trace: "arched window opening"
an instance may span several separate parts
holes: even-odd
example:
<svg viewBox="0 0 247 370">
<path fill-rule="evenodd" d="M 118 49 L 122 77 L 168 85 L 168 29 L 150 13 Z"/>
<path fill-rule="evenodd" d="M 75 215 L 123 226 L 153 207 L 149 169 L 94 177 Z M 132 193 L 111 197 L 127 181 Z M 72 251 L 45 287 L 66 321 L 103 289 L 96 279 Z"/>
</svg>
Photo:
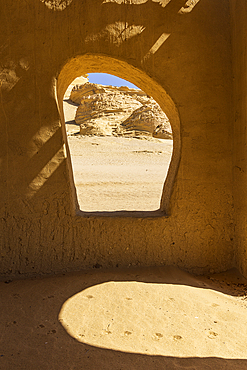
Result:
<svg viewBox="0 0 247 370">
<path fill-rule="evenodd" d="M 154 211 L 159 210 L 164 181 L 168 170 L 172 152 L 172 131 L 168 118 L 154 99 L 134 85 L 113 75 L 98 73 L 92 73 L 80 77 L 74 80 L 67 90 L 64 97 L 64 106 L 65 124 L 72 162 L 74 178 L 79 206 L 82 211 L 89 212 L 140 211 Z"/>
<path fill-rule="evenodd" d="M 79 216 L 111 216 L 115 215 L 137 217 L 169 215 L 172 211 L 171 197 L 180 159 L 180 121 L 178 112 L 173 101 L 161 85 L 143 71 L 121 60 L 103 55 L 85 54 L 70 59 L 62 68 L 57 78 L 56 89 L 57 102 L 61 118 L 62 129 L 67 157 L 67 165 L 71 186 L 72 205 Z M 92 82 L 86 85 L 88 80 L 78 81 L 83 78 L 87 78 L 93 73 L 106 73 L 129 81 L 139 88 L 137 92 L 132 93 L 139 99 L 138 106 L 124 117 L 125 112 L 123 94 L 126 101 L 130 98 L 131 88 L 116 86 L 111 87 L 110 110 L 106 107 L 103 97 L 108 87 L 101 83 L 100 91 L 91 91 Z M 163 125 L 150 131 L 151 122 L 153 117 L 149 110 L 145 111 L 143 100 L 152 98 L 166 115 L 162 122 L 170 122 L 172 130 L 172 140 L 160 137 L 158 131 L 165 133 Z M 83 85 L 73 88 L 76 94 L 89 87 L 90 91 L 76 102 L 71 102 L 71 93 L 67 89 L 72 90 L 71 82 L 75 85 Z M 150 200 L 152 198 L 158 174 L 158 168 L 162 168 L 162 179 L 159 186 L 159 194 L 156 198 L 156 203 L 151 205 Z M 170 143 L 170 150 L 157 149 L 153 147 L 159 142 L 160 148 L 164 139 Z M 145 121 L 149 127 L 141 130 L 137 126 L 143 112 Z M 82 118 L 81 123 L 73 115 L 69 117 L 68 112 L 71 108 L 78 111 L 75 116 L 79 116 L 79 107 Z M 143 180 L 141 170 L 144 166 L 149 178 L 147 182 Z M 148 157 L 153 157 L 152 163 L 153 171 L 146 167 Z M 97 108 L 95 114 L 87 114 L 91 104 Z M 123 117 L 118 121 L 112 115 L 112 109 Z M 90 193 L 79 194 L 79 187 L 84 190 L 91 189 Z M 83 151 L 79 156 L 73 149 L 73 145 Z M 127 155 L 125 143 L 132 141 L 129 145 Z M 116 101 L 123 105 L 120 109 L 116 107 Z M 161 165 L 157 162 L 161 156 L 164 156 Z M 113 176 L 111 172 L 113 168 L 118 169 Z M 129 168 L 124 166 L 129 157 Z M 93 202 L 94 196 L 98 196 L 94 207 Z M 123 192 L 122 184 L 126 186 L 127 192 Z M 123 175 L 127 176 L 124 180 L 119 178 Z M 133 176 L 137 181 L 133 186 Z M 99 188 L 104 188 L 103 192 L 99 192 Z M 118 200 L 124 200 L 119 206 Z M 139 159 L 134 164 L 134 158 Z M 103 199 L 103 206 L 99 204 Z M 104 114 L 100 115 L 102 109 Z M 98 174 L 102 176 L 99 180 Z"/>
</svg>

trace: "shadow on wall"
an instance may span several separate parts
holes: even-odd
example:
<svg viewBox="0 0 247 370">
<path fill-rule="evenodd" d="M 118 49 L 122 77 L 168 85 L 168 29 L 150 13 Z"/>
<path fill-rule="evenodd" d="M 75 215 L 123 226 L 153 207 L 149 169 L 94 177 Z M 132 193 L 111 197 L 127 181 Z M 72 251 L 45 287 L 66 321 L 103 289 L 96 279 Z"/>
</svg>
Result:
<svg viewBox="0 0 247 370">
<path fill-rule="evenodd" d="M 137 59 L 141 59 L 141 64 L 148 66 L 153 57 L 166 42 L 175 29 L 178 34 L 188 21 L 188 16 L 199 2 L 199 0 L 146 1 L 139 1 L 127 2 L 120 0 L 106 0 L 101 3 L 100 12 L 95 13 L 94 21 L 92 26 L 87 33 L 85 39 L 85 43 L 89 49 L 95 48 L 95 45 L 107 44 L 108 48 L 114 47 L 120 55 L 126 55 L 127 49 L 139 54 Z M 174 141 L 173 154 L 168 174 L 163 189 L 159 210 L 148 213 L 155 215 L 170 214 L 169 204 L 175 177 L 177 172 L 180 156 L 180 135 L 179 118 L 174 103 L 167 102 L 170 98 L 167 94 L 161 87 L 157 88 L 156 83 L 142 72 L 128 64 L 116 59 L 93 54 L 89 54 L 82 57 L 75 57 L 64 66 L 58 78 L 58 97 L 61 113 L 62 109 L 60 88 L 64 88 L 63 83 L 67 87 L 75 78 L 85 73 L 102 72 L 113 74 L 125 79 L 130 80 L 140 88 L 145 91 L 156 100 L 167 114 L 172 126 Z M 147 49 L 137 50 L 139 45 L 147 45 L 145 33 L 150 33 L 152 31 L 152 40 L 157 40 Z M 119 211 L 117 215 L 144 216 L 143 212 L 124 212 Z M 68 154 L 72 188 L 75 189 L 71 165 L 70 155 Z M 103 215 L 112 216 L 117 214 L 114 212 L 93 212 L 94 215 Z M 155 11 L 156 12 L 155 25 L 151 15 Z M 66 144 L 68 153 L 67 139 L 64 131 L 64 140 Z M 80 212 L 80 215 L 90 215 L 90 212 Z M 138 44 L 134 45 L 137 36 L 140 38 Z M 170 109 L 173 103 L 173 107 L 168 114 L 167 107 Z M 157 9 L 160 9 L 159 15 L 157 20 Z M 115 21 L 111 22 L 112 13 Z M 155 90 L 159 91 L 155 98 Z M 77 198 L 74 190 L 74 198 Z M 164 32 L 160 33 L 162 28 Z M 135 59 L 134 53 L 132 58 Z M 67 75 L 65 79 L 65 72 Z"/>
<path fill-rule="evenodd" d="M 200 0 L 135 0 L 131 1 L 119 0 L 104 0 L 101 5 L 102 18 L 103 22 L 98 22 L 100 29 L 97 33 L 97 25 L 94 33 L 89 33 L 85 40 L 86 44 L 99 41 L 102 42 L 106 41 L 118 47 L 126 47 L 126 41 L 130 41 L 129 49 L 132 41 L 137 35 L 144 39 L 147 32 L 148 35 L 152 31 L 154 42 L 148 50 L 139 49 L 137 44 L 138 53 L 141 57 L 142 63 L 147 62 L 163 45 L 173 32 L 175 28 L 183 26 L 184 22 L 188 22 L 188 16 L 193 10 Z M 152 16 L 153 11 L 159 9 L 159 20 Z M 109 14 L 114 14 L 114 20 L 112 24 L 109 18 Z M 107 19 L 107 25 L 104 24 L 104 19 Z M 162 27 L 163 32 L 159 33 Z M 107 14 L 106 18 L 103 13 Z M 181 16 L 186 16 L 185 18 Z"/>
<path fill-rule="evenodd" d="M 142 251 L 140 262 L 162 263 L 166 260 L 176 261 L 191 268 L 196 266 L 206 270 L 211 261 L 217 266 L 225 266 L 232 253 L 224 253 L 231 244 L 228 240 L 229 232 L 223 233 L 223 238 L 219 237 L 218 227 L 208 232 L 207 225 L 201 219 L 200 214 L 212 220 L 211 196 L 212 187 L 203 186 L 201 194 L 187 191 L 194 180 L 194 188 L 208 174 L 203 168 L 192 177 L 190 170 L 193 157 L 188 155 L 188 181 L 178 184 L 181 193 L 174 196 L 175 202 L 181 194 L 185 207 L 176 209 L 181 228 L 171 218 L 154 225 L 148 220 L 139 225 L 136 220 L 128 220 L 125 225 L 119 222 L 119 235 L 113 234 L 114 226 L 109 227 L 111 220 L 105 220 L 103 225 L 97 220 L 74 220 L 69 213 L 69 187 L 73 187 L 72 173 L 70 184 L 67 173 L 72 164 L 64 158 L 63 141 L 55 98 L 51 93 L 51 87 L 54 76 L 58 77 L 57 91 L 62 118 L 62 97 L 67 87 L 75 77 L 89 71 L 112 73 L 124 78 L 129 78 L 144 90 L 150 89 L 150 93 L 167 113 L 172 125 L 174 137 L 174 154 L 161 203 L 163 212 L 169 213 L 169 200 L 180 157 L 180 136 L 179 119 L 175 104 L 186 111 L 188 101 L 195 108 L 194 124 L 201 121 L 197 111 L 210 106 L 217 93 L 216 88 L 207 104 L 198 105 L 199 100 L 204 99 L 211 90 L 203 85 L 207 74 L 202 67 L 207 65 L 213 82 L 219 70 L 209 63 L 212 59 L 204 58 L 215 40 L 214 25 L 220 19 L 208 1 L 200 1 L 188 15 L 178 13 L 186 1 L 171 0 L 163 9 L 159 3 L 149 1 L 138 5 L 110 3 L 95 0 L 93 7 L 91 1 L 72 1 L 63 12 L 54 12 L 39 1 L 26 1 L 16 6 L 9 6 L 9 1 L 3 3 L 2 19 L 6 22 L 5 33 L 0 37 L 3 50 L 10 50 L 12 54 L 3 53 L 4 62 L 13 78 L 11 91 L 4 94 L 1 113 L 4 117 L 4 129 L 0 126 L 3 157 L 1 169 L 4 180 L 1 184 L 1 216 L 5 212 L 3 219 L 4 228 L 2 245 L 6 247 L 6 272 L 13 263 L 15 271 L 48 271 L 92 265 L 99 256 L 109 261 L 107 254 L 112 240 L 116 246 L 112 260 L 115 266 L 120 256 L 126 264 L 139 258 L 135 250 L 139 241 Z M 135 37 L 123 37 L 124 41 L 119 46 L 114 42 L 115 38 L 108 32 L 94 42 L 84 41 L 87 37 L 101 33 L 109 25 L 127 21 L 131 31 L 132 24 L 146 28 Z M 222 207 L 216 205 L 216 215 L 213 220 L 215 224 L 227 220 L 225 202 Z M 127 256 L 122 248 L 126 239 L 134 250 Z M 205 252 L 205 259 L 200 257 L 200 248 L 204 248 L 205 237 L 210 244 Z M 191 247 L 186 257 L 185 250 L 177 247 L 177 240 Z M 199 95 L 191 88 L 186 95 L 187 79 L 193 78 L 194 84 L 188 83 L 189 87 L 198 88 Z M 203 153 L 198 152 L 195 163 L 207 158 L 204 146 Z M 212 32 L 209 42 L 204 42 L 200 36 L 203 32 L 206 40 L 210 28 Z M 204 20 L 204 27 L 197 38 L 197 25 Z M 170 242 L 176 237 L 176 246 L 170 254 Z M 31 184 L 32 203 L 25 200 L 30 193 L 29 184 Z M 184 140 L 184 148 L 188 150 L 193 147 Z M 149 58 L 141 66 L 141 61 L 147 55 L 154 56 Z M 157 43 L 162 34 L 171 34 L 168 38 L 164 37 Z M 23 218 L 20 202 L 26 211 Z M 22 61 L 23 55 L 28 57 L 27 63 Z M 18 256 L 16 250 L 22 250 L 22 257 Z M 217 0 L 216 11 L 222 8 Z M 216 57 L 216 67 L 222 59 Z M 11 58 L 12 66 L 5 61 Z M 84 52 L 89 54 L 74 58 Z M 165 87 L 165 92 L 155 80 Z M 188 226 L 188 234 L 182 232 Z M 206 20 L 213 15 L 211 23 Z M 54 201 L 54 212 L 50 207 Z M 55 165 L 51 162 L 56 155 Z M 101 56 L 110 54 L 113 58 Z M 219 40 L 212 45 L 220 45 Z M 198 146 L 206 140 L 198 141 Z M 170 101 L 169 94 L 176 104 Z M 198 65 L 194 73 L 194 64 Z M 188 109 L 188 115 L 194 112 Z M 220 128 L 213 135 L 218 135 Z M 125 59 L 129 64 L 120 61 Z M 66 143 L 66 132 L 63 136 Z M 195 201 L 198 207 L 194 210 Z M 220 34 L 224 48 L 224 40 Z"/>
<path fill-rule="evenodd" d="M 194 8 L 198 4 L 200 0 L 131 0 L 127 1 L 123 0 L 101 0 L 100 3 L 101 7 L 100 10 L 101 16 L 100 22 L 95 22 L 94 26 L 95 32 L 88 35 L 85 40 L 86 43 L 91 43 L 97 41 L 103 41 L 108 39 L 108 41 L 118 47 L 123 43 L 144 32 L 144 37 L 146 32 L 152 27 L 152 32 L 155 32 L 155 41 L 148 51 L 141 57 L 143 62 L 149 59 L 152 55 L 156 53 L 171 34 L 173 27 L 179 16 L 181 21 L 181 15 L 188 15 Z M 154 7 L 156 10 L 159 6 L 164 9 L 160 10 L 160 15 L 165 21 L 165 31 L 158 35 L 157 31 L 150 16 Z M 56 10 L 64 10 L 71 4 L 73 0 L 61 1 L 58 3 L 54 0 L 41 0 L 49 9 Z M 109 21 L 110 14 L 114 14 L 114 22 Z M 133 5 L 138 11 L 138 18 L 133 10 Z M 98 19 L 97 15 L 95 15 L 95 19 Z M 125 12 L 129 10 L 131 6 L 131 11 Z M 107 17 L 103 16 L 107 13 Z"/>
<path fill-rule="evenodd" d="M 54 108 L 47 90 L 47 98 L 40 103 L 38 110 L 33 101 L 39 101 L 39 93 L 34 84 L 28 88 L 30 97 L 20 102 L 22 109 L 26 106 L 25 111 L 20 115 L 17 106 L 14 113 L 10 106 L 12 120 L 17 122 L 21 126 L 26 119 L 25 115 L 32 118 L 34 125 L 30 124 L 24 135 L 19 135 L 20 128 L 16 127 L 15 132 L 11 131 L 11 141 L 7 136 L 4 145 L 8 142 L 6 163 L 2 163 L 2 171 L 6 173 L 9 179 L 1 186 L 6 187 L 5 193 L 10 202 L 25 194 L 25 197 L 29 198 L 42 192 L 42 186 L 54 183 L 51 179 L 56 175 L 55 182 L 64 180 L 63 174 L 66 170 L 67 162 L 63 160 L 64 152 L 63 144 L 59 136 L 60 130 Z M 118 48 L 120 56 L 126 53 L 120 48 L 132 48 L 141 58 L 145 63 L 164 46 L 173 30 L 177 17 L 180 17 L 179 27 L 183 26 L 182 18 L 187 19 L 188 13 L 193 11 L 199 0 L 142 1 L 134 1 L 128 4 L 121 0 L 98 1 L 94 8 L 95 14 L 94 19 L 90 19 L 88 24 L 89 30 L 94 29 L 93 33 L 88 32 L 84 42 L 90 47 L 103 42 Z M 174 104 L 163 89 L 143 72 L 113 58 L 88 55 L 83 57 L 73 58 L 62 70 L 58 79 L 58 96 L 60 96 L 60 89 L 71 82 L 84 71 L 111 73 L 129 80 L 129 73 L 133 76 L 131 80 L 154 97 L 164 110 L 170 109 L 169 117 L 172 126 L 174 138 L 174 153 L 165 185 L 161 202 L 161 210 L 169 214 L 169 201 L 180 155 L 180 138 L 179 117 Z M 3 98 L 6 125 L 9 125 L 8 96 L 14 91 L 21 96 L 26 80 L 32 81 L 34 71 L 31 62 L 22 58 L 19 62 L 12 61 L 9 70 L 5 69 L 1 75 L 2 87 L 8 82 L 7 93 Z M 58 24 L 64 21 L 63 15 L 74 6 L 79 6 L 73 1 L 45 1 L 41 0 L 42 6 L 47 6 L 47 11 L 60 10 L 61 17 L 55 17 Z M 137 47 L 133 46 L 136 41 L 136 36 L 146 38 L 145 34 L 151 31 L 155 42 L 146 49 L 139 50 L 139 46 L 148 44 L 139 40 Z M 36 84 L 45 83 L 51 76 L 35 74 Z M 20 159 L 20 165 L 15 155 L 28 155 L 29 160 L 24 164 Z M 74 189 L 72 192 L 73 202 L 77 203 Z M 69 169 L 71 176 L 71 187 L 73 188 L 72 172 L 69 164 Z M 151 15 L 154 11 L 156 15 L 155 24 Z M 160 19 L 157 19 L 156 9 L 160 9 L 159 14 Z M 66 136 L 63 132 L 64 140 L 68 151 Z M 8 166 L 12 159 L 16 166 Z M 4 137 L 10 133 L 3 131 Z M 166 29 L 160 34 L 161 27 Z M 23 176 L 27 168 L 28 174 Z M 52 112 L 52 117 L 46 112 Z M 33 111 L 29 108 L 32 103 Z M 49 126 L 45 125 L 49 120 Z M 64 73 L 68 74 L 65 79 Z"/>
<path fill-rule="evenodd" d="M 72 2 L 74 0 L 59 0 L 61 1 L 53 0 L 39 0 L 42 2 L 50 9 L 56 11 L 62 11 L 66 9 Z M 143 4 L 148 2 L 149 0 L 104 0 L 102 4 L 111 3 L 130 5 L 138 5 Z M 187 13 L 191 11 L 194 7 L 200 0 L 186 0 L 182 2 L 185 3 L 185 7 L 184 5 L 180 10 L 181 13 Z M 151 0 L 152 1 L 157 3 L 157 2 L 163 7 L 164 7 L 172 0 Z"/>
<path fill-rule="evenodd" d="M 4 113 L 3 126 L 3 145 L 1 148 L 1 156 L 4 160 L 0 162 L 0 169 L 2 173 L 2 178 L 7 180 L 1 182 L 0 186 L 4 188 L 5 197 L 1 197 L 0 204 L 0 208 L 8 207 L 13 210 L 17 209 L 20 205 L 24 213 L 35 213 L 35 200 L 32 209 L 31 201 L 33 197 L 38 195 L 44 186 L 52 176 L 54 182 L 61 182 L 61 176 L 66 169 L 65 165 L 64 148 L 61 129 L 55 101 L 47 94 L 40 105 L 46 105 L 46 112 L 39 111 L 33 103 L 39 93 L 33 85 L 29 86 L 29 93 L 26 97 L 25 92 L 26 80 L 32 81 L 32 75 L 28 67 L 24 72 L 20 66 L 16 66 L 16 74 L 18 78 L 15 85 L 6 84 L 2 81 L 2 90 L 1 100 Z M 12 95 L 20 96 L 13 109 L 10 104 Z M 50 122 L 48 126 L 40 124 L 41 120 Z M 10 81 L 8 75 L 6 75 L 6 81 Z M 9 74 L 13 75 L 10 70 Z"/>
</svg>

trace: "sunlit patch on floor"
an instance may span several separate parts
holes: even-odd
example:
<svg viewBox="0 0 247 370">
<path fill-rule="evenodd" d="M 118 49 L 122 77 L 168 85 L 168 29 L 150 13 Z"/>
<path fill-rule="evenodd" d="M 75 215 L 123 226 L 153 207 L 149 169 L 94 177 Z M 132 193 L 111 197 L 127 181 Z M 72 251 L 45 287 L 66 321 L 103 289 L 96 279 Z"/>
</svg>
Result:
<svg viewBox="0 0 247 370">
<path fill-rule="evenodd" d="M 59 315 L 60 322 L 69 334 L 80 342 L 95 346 L 119 351 L 152 355 L 187 357 L 221 357 L 224 353 L 224 358 L 239 359 L 247 358 L 246 333 L 247 315 L 246 307 L 237 304 L 238 297 L 234 297 L 208 289 L 198 288 L 182 285 L 145 283 L 139 282 L 111 282 L 105 283 L 93 286 L 73 296 L 64 303 Z"/>
</svg>

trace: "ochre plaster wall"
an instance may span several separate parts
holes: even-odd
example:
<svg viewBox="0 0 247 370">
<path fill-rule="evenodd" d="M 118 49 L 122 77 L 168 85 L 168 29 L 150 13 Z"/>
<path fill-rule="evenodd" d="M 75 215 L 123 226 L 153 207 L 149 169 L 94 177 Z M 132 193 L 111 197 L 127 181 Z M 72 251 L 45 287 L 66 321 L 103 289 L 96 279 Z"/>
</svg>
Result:
<svg viewBox="0 0 247 370">
<path fill-rule="evenodd" d="M 242 273 L 247 277 L 247 134 L 246 130 L 247 122 L 247 1 L 231 0 L 233 43 L 233 58 L 234 82 L 234 145 L 233 168 L 233 187 L 235 218 L 235 242 L 237 265 Z"/>
<path fill-rule="evenodd" d="M 142 0 L 126 4 L 121 1 L 80 0 L 60 1 L 60 11 L 52 8 L 53 1 L 29 0 L 0 0 L 0 24 L 2 28 L 0 35 L 0 76 L 1 84 L 0 107 L 0 172 L 0 253 L 1 261 L 0 274 L 5 275 L 23 275 L 55 272 L 87 268 L 99 264 L 103 266 L 154 265 L 173 264 L 189 270 L 201 273 L 211 270 L 222 271 L 235 265 L 233 241 L 232 156 L 232 82 L 230 10 L 228 0 L 202 0 L 187 2 L 183 0 L 160 1 Z M 138 83 L 143 89 L 146 82 L 151 81 L 147 88 L 164 108 L 169 103 L 175 139 L 175 159 L 169 182 L 165 188 L 162 206 L 169 215 L 159 212 L 155 218 L 152 214 L 101 217 L 97 215 L 88 217 L 75 214 L 76 202 L 69 156 L 66 156 L 66 137 L 63 124 L 62 111 L 60 116 L 57 101 L 61 103 L 62 92 L 77 74 L 74 67 L 78 62 L 85 63 L 78 71 L 78 75 L 90 68 L 95 72 L 99 67 L 98 58 L 103 58 L 105 71 L 111 73 L 111 58 L 132 73 L 130 80 Z M 123 79 L 128 77 L 121 66 L 118 72 Z M 69 77 L 63 77 L 67 68 Z"/>
</svg>

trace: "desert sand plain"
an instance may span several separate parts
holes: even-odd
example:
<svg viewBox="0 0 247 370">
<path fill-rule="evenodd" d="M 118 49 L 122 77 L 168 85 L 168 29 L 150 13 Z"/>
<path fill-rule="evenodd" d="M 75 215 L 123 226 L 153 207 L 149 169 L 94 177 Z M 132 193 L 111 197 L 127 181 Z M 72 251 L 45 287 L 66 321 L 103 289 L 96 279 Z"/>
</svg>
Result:
<svg viewBox="0 0 247 370">
<path fill-rule="evenodd" d="M 119 268 L 105 270 L 96 265 L 94 269 L 80 272 L 62 274 L 55 276 L 16 280 L 6 279 L 0 283 L 0 335 L 1 339 L 0 354 L 0 369 L 7 370 L 109 370 L 143 370 L 220 369 L 247 370 L 247 281 L 235 269 L 218 275 L 212 272 L 206 276 L 195 276 L 173 266 L 153 267 L 122 267 L 119 260 Z M 78 196 L 82 209 L 88 211 L 100 210 L 99 205 L 105 210 L 125 209 L 132 210 L 148 210 L 157 209 L 160 196 L 172 149 L 172 140 L 147 140 L 105 137 L 81 137 L 77 135 L 78 127 L 73 121 L 74 106 L 65 101 L 68 137 L 72 155 L 76 183 L 78 187 Z M 143 181 L 146 190 L 142 192 Z"/>
</svg>

